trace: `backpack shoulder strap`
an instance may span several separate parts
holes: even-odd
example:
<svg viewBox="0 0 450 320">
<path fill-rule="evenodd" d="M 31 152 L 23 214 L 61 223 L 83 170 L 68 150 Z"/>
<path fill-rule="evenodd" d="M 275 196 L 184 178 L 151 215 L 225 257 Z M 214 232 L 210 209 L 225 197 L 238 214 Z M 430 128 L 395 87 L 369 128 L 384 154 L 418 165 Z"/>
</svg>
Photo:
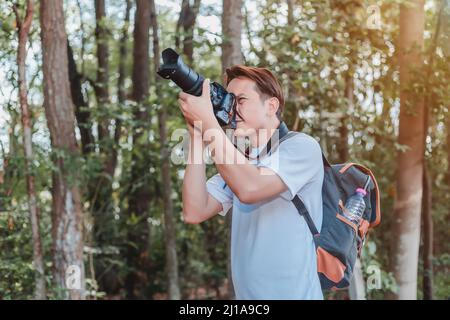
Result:
<svg viewBox="0 0 450 320">
<path fill-rule="evenodd" d="M 296 194 L 292 200 L 292 201 L 298 212 L 305 220 L 314 238 L 319 233 L 306 207 L 303 202 Z M 285 129 L 284 131 L 285 132 L 281 131 L 282 134 L 279 140 L 274 142 L 271 146 L 270 142 L 263 152 L 263 154 L 267 153 L 272 152 L 284 141 L 300 133 L 299 132 L 291 131 L 287 132 Z M 330 165 L 322 151 L 322 158 L 324 165 L 330 167 Z"/>
<path fill-rule="evenodd" d="M 295 196 L 292 201 L 295 206 L 297 209 L 299 214 L 304 217 L 305 220 L 313 236 L 315 236 L 319 234 L 319 233 L 310 215 L 303 202 L 299 197 L 300 196 L 296 195 Z"/>
</svg>

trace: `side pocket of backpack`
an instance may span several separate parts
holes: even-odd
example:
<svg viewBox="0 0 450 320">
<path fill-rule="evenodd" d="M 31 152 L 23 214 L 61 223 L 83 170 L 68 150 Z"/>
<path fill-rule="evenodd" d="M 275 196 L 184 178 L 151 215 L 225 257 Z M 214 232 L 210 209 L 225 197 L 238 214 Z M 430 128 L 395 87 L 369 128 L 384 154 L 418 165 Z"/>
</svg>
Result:
<svg viewBox="0 0 450 320">
<path fill-rule="evenodd" d="M 342 212 L 342 210 L 339 206 L 334 218 L 328 221 L 327 228 L 323 230 L 319 238 L 319 245 L 317 250 L 318 262 L 318 271 L 320 276 L 322 287 L 326 289 L 334 288 L 343 288 L 348 286 L 352 275 L 354 263 L 356 260 L 357 238 L 357 226 L 346 218 Z"/>
</svg>

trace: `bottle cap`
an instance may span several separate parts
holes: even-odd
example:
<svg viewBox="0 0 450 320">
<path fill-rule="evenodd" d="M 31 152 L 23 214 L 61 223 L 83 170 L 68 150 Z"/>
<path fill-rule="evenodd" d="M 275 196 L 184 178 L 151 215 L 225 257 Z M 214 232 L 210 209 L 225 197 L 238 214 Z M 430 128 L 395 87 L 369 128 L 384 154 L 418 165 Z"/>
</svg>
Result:
<svg viewBox="0 0 450 320">
<path fill-rule="evenodd" d="M 363 188 L 359 188 L 355 190 L 357 191 L 355 192 L 363 194 L 363 196 L 367 195 L 367 194 L 366 190 L 362 189 Z"/>
</svg>

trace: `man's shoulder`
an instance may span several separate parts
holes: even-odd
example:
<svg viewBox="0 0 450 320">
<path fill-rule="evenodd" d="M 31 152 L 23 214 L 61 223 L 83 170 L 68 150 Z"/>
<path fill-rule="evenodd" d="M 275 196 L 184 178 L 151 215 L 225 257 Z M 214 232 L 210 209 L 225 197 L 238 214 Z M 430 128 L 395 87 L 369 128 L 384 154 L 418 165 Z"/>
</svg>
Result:
<svg viewBox="0 0 450 320">
<path fill-rule="evenodd" d="M 280 144 L 281 150 L 293 150 L 298 152 L 303 151 L 303 152 L 307 150 L 312 151 L 315 153 L 321 153 L 321 148 L 319 142 L 313 137 L 305 133 L 301 132 L 297 132 L 289 131 L 289 137 Z"/>
</svg>

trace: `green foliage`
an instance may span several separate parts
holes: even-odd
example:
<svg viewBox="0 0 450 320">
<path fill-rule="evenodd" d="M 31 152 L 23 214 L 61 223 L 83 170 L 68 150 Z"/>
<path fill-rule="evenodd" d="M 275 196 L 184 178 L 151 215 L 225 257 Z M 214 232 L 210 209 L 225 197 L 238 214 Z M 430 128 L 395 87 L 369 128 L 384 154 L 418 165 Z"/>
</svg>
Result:
<svg viewBox="0 0 450 320">
<path fill-rule="evenodd" d="M 106 18 L 101 23 L 108 31 L 107 41 L 110 51 L 108 84 L 111 102 L 99 105 L 94 88 L 97 71 L 95 28 L 95 13 L 91 2 L 65 1 L 67 31 L 79 72 L 83 79 L 82 89 L 96 137 L 98 121 L 111 118 L 110 131 L 121 120 L 121 137 L 117 143 L 110 137 L 96 142 L 92 153 L 83 155 L 50 148 L 50 141 L 42 104 L 42 78 L 38 14 L 36 10 L 30 41 L 28 72 L 30 106 L 32 110 L 34 156 L 31 171 L 35 176 L 41 214 L 41 231 L 50 299 L 55 297 L 51 272 L 51 195 L 52 175 L 60 170 L 51 159 L 62 158 L 71 183 L 77 183 L 82 192 L 85 217 L 85 268 L 90 299 L 124 298 L 127 274 L 134 269 L 143 278 L 140 298 L 155 298 L 163 295 L 167 288 L 160 148 L 158 113 L 164 109 L 167 113 L 168 147 L 170 151 L 180 142 L 169 139 L 176 130 L 186 127 L 177 103 L 178 88 L 168 82 L 161 82 L 158 89 L 154 82 L 154 66 L 150 62 L 150 95 L 140 106 L 131 100 L 133 54 L 133 8 L 128 29 L 125 90 L 128 96 L 124 103 L 118 103 L 117 82 L 120 59 L 119 47 L 125 9 L 125 1 L 109 1 Z M 292 24 L 288 23 L 286 2 L 267 0 L 246 2 L 243 47 L 246 65 L 269 67 L 279 78 L 286 94 L 284 118 L 291 129 L 298 119 L 298 129 L 316 138 L 332 162 L 341 162 L 338 146 L 347 146 L 350 161 L 360 162 L 371 168 L 377 178 L 382 195 L 382 223 L 371 235 L 361 255 L 365 280 L 372 275 L 368 268 L 375 265 L 380 271 L 382 288 L 366 291 L 369 299 L 383 299 L 396 289 L 389 267 L 389 251 L 393 208 L 396 191 L 396 155 L 408 149 L 397 142 L 399 111 L 399 62 L 395 46 L 398 35 L 398 1 L 376 2 L 380 9 L 382 28 L 367 28 L 369 0 L 321 1 L 296 1 Z M 0 184 L 0 299 L 32 299 L 34 285 L 31 236 L 28 214 L 20 114 L 17 98 L 16 50 L 17 36 L 10 1 L 0 3 L 0 70 L 4 84 L 0 88 L 0 123 L 0 173 L 3 180 Z M 442 30 L 435 52 L 426 52 L 425 59 L 431 66 L 430 78 L 419 77 L 425 70 L 417 70 L 415 84 L 407 89 L 417 96 L 427 94 L 430 102 L 431 116 L 425 155 L 432 179 L 433 195 L 435 297 L 446 300 L 450 295 L 448 279 L 449 261 L 448 222 L 450 195 L 447 173 L 449 164 L 447 139 L 450 98 L 450 69 L 447 32 Z M 224 218 L 217 217 L 201 225 L 188 225 L 183 222 L 181 192 L 184 165 L 170 165 L 180 280 L 183 297 L 188 297 L 190 289 L 202 287 L 217 291 L 226 277 L 226 227 Z M 203 23 L 194 29 L 194 70 L 215 81 L 222 82 L 220 44 L 227 40 Z M 178 15 L 168 3 L 158 4 L 160 50 L 173 46 Z M 151 193 L 150 209 L 144 215 L 129 214 L 129 193 L 144 185 Z M 105 174 L 104 165 L 110 154 L 99 150 L 115 150 L 118 155 L 117 169 L 112 176 Z M 437 7 L 429 5 L 426 14 L 426 33 L 432 35 L 435 31 Z M 146 267 L 128 264 L 128 248 L 145 248 L 141 255 Z M 133 180 L 131 169 L 135 158 L 149 160 L 139 177 Z M 221 18 L 218 6 L 201 4 L 200 15 Z M 99 208 L 92 206 L 93 194 L 105 200 Z M 147 120 L 135 120 L 135 111 L 146 111 Z M 134 231 L 146 237 L 133 241 L 128 238 Z M 132 141 L 132 133 L 140 129 L 139 141 Z M 431 47 L 433 37 L 426 36 L 426 49 Z M 215 173 L 214 166 L 207 166 L 207 176 Z M 340 129 L 348 129 L 348 136 L 342 138 Z M 101 181 L 108 181 L 111 189 L 102 187 Z M 329 294 L 329 299 L 341 298 L 340 294 Z M 150 47 L 150 60 L 154 56 Z"/>
</svg>

